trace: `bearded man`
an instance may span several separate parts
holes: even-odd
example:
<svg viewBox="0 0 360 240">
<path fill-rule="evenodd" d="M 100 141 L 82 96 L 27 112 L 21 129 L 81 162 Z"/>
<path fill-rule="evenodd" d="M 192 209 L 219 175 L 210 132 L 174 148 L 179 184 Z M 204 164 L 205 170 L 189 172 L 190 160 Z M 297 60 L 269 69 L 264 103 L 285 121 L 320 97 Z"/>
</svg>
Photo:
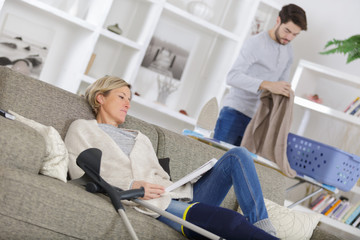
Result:
<svg viewBox="0 0 360 240">
<path fill-rule="evenodd" d="M 290 43 L 302 30 L 307 30 L 307 23 L 305 11 L 300 7 L 294 4 L 290 4 L 282 7 L 274 27 L 268 31 L 264 31 L 252 36 L 245 41 L 239 55 L 232 68 L 228 73 L 226 83 L 231 87 L 228 94 L 224 98 L 223 105 L 218 118 L 215 129 L 214 138 L 237 146 L 240 146 L 246 127 L 255 113 L 260 101 L 260 96 L 263 90 L 267 90 L 275 94 L 283 95 L 289 97 L 291 86 L 289 80 L 290 68 L 293 61 L 293 54 L 292 47 Z"/>
</svg>

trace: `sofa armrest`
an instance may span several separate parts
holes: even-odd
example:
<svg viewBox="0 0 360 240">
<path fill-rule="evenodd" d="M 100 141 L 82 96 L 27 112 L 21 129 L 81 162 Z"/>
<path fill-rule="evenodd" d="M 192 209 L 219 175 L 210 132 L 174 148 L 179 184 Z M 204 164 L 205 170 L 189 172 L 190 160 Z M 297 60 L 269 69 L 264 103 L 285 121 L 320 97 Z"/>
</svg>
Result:
<svg viewBox="0 0 360 240">
<path fill-rule="evenodd" d="M 46 147 L 44 138 L 40 135 L 37 131 L 30 127 L 17 121 L 6 119 L 0 116 L 0 150 L 1 154 L 0 159 L 0 165 L 9 167 L 16 168 L 36 174 L 38 174 L 41 167 L 42 161 L 46 153 Z"/>
</svg>

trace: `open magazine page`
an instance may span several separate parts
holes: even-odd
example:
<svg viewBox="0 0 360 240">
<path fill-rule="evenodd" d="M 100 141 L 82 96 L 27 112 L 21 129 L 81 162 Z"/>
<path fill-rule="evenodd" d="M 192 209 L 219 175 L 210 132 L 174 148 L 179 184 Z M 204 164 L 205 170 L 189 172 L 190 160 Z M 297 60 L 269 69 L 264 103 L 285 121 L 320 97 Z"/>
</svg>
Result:
<svg viewBox="0 0 360 240">
<path fill-rule="evenodd" d="M 202 175 L 208 171 L 216 164 L 217 160 L 218 159 L 213 158 L 192 172 L 188 174 L 168 187 L 164 190 L 168 192 L 169 192 L 195 179 Z"/>
</svg>

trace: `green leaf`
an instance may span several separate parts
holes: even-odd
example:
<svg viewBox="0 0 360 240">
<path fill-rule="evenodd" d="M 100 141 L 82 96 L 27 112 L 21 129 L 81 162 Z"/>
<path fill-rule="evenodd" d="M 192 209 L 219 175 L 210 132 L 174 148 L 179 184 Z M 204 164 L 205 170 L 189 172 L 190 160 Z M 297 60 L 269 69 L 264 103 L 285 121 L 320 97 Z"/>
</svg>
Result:
<svg viewBox="0 0 360 240">
<path fill-rule="evenodd" d="M 332 40 L 327 42 L 324 48 L 329 48 L 327 47 L 333 46 L 333 48 L 325 51 L 320 52 L 320 54 L 326 54 L 324 55 L 338 53 L 346 55 L 347 53 L 347 63 L 349 63 L 355 60 L 360 58 L 360 35 L 355 35 L 348 38 L 349 39 L 341 40 L 334 39 Z"/>
</svg>

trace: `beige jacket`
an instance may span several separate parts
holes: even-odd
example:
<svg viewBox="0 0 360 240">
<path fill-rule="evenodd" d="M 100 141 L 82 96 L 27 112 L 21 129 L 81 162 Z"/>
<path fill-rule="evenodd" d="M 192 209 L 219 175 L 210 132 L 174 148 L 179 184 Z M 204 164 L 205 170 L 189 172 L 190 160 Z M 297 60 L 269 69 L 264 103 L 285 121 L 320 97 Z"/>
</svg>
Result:
<svg viewBox="0 0 360 240">
<path fill-rule="evenodd" d="M 99 128 L 96 120 L 84 120 L 80 119 L 73 122 L 70 127 L 65 138 L 65 143 L 68 149 L 70 162 L 69 167 L 70 178 L 75 179 L 81 177 L 84 172 L 76 164 L 76 159 L 81 152 L 89 148 L 97 148 L 102 151 L 102 155 L 100 173 L 101 177 L 110 184 L 125 190 L 128 190 L 133 180 L 143 180 L 152 183 L 162 185 L 166 187 L 172 184 L 169 176 L 160 165 L 157 157 L 150 140 L 143 133 L 138 132 L 133 149 L 128 157 L 118 146 L 109 135 Z M 191 184 L 187 184 L 169 193 L 165 193 L 161 198 L 148 200 L 152 204 L 164 210 L 168 207 L 172 198 L 188 199 L 192 199 L 192 188 Z M 147 213 L 156 217 L 159 215 L 153 213 L 147 212 Z M 125 200 L 125 204 L 134 205 Z"/>
<path fill-rule="evenodd" d="M 260 97 L 261 103 L 245 131 L 241 146 L 245 147 L 250 151 L 270 160 L 276 163 L 285 175 L 292 177 L 296 177 L 296 172 L 290 166 L 288 161 L 286 152 L 287 146 L 287 138 L 291 126 L 294 95 L 293 91 L 291 91 L 290 97 L 274 94 L 268 91 L 264 91 Z"/>
</svg>

